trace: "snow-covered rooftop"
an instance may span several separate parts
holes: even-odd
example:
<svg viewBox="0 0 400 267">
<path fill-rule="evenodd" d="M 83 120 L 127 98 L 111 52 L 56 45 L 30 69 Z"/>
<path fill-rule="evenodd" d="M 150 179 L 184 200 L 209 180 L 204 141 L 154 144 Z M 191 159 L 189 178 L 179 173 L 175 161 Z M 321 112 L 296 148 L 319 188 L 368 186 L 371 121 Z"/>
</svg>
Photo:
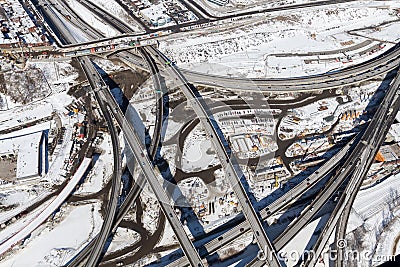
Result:
<svg viewBox="0 0 400 267">
<path fill-rule="evenodd" d="M 149 6 L 151 7 L 146 8 L 141 10 L 141 14 L 151 23 L 154 25 L 158 25 L 158 21 L 163 20 L 165 20 L 169 17 L 166 15 L 166 11 L 167 11 L 163 3 L 158 3 L 160 4 Z"/>
<path fill-rule="evenodd" d="M 0 139 L 0 154 L 12 154 L 17 156 L 17 166 L 16 177 L 17 179 L 33 177 L 40 175 L 43 169 L 42 168 L 43 160 L 47 160 L 44 156 L 45 151 L 43 145 L 44 138 L 42 140 L 43 131 L 38 131 L 32 133 Z"/>
</svg>

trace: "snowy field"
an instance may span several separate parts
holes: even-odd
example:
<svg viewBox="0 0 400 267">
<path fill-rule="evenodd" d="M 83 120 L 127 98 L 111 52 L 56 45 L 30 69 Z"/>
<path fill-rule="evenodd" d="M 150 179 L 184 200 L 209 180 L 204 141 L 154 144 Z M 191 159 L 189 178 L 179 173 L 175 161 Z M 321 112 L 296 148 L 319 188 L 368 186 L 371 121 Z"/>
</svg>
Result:
<svg viewBox="0 0 400 267">
<path fill-rule="evenodd" d="M 135 231 L 127 228 L 123 228 L 119 227 L 117 230 L 107 251 L 109 253 L 114 252 L 120 250 L 137 242 L 140 240 L 140 235 Z"/>
<path fill-rule="evenodd" d="M 200 130 L 200 125 L 198 125 L 187 137 L 185 141 L 185 145 L 183 149 L 182 164 L 182 170 L 188 172 L 199 171 L 207 168 L 214 165 L 219 164 L 217 159 L 210 140 L 206 139 L 206 137 L 202 135 L 203 130 Z"/>
<path fill-rule="evenodd" d="M 85 245 L 100 229 L 102 220 L 99 213 L 100 203 L 93 203 L 74 207 L 70 206 L 64 207 L 61 210 L 56 216 L 60 222 L 56 223 L 51 221 L 40 227 L 32 233 L 32 236 L 24 243 L 23 248 L 14 253 L 12 256 L 0 262 L 0 266 L 57 266 L 65 264 L 73 255 L 77 251 Z"/>
<path fill-rule="evenodd" d="M 390 42 L 397 43 L 400 41 L 400 21 L 396 21 L 373 29 L 359 30 L 354 31 L 354 33 L 357 33 L 366 36 L 366 37 L 375 38 L 382 41 L 386 42 Z"/>
<path fill-rule="evenodd" d="M 299 10 L 285 11 L 255 16 L 249 20 L 254 23 L 231 30 L 224 31 L 223 26 L 214 33 L 207 29 L 187 34 L 179 38 L 172 39 L 160 42 L 160 49 L 175 60 L 180 67 L 208 73 L 227 75 L 232 73 L 232 69 L 241 76 L 248 77 L 281 77 L 310 75 L 344 67 L 370 59 L 383 52 L 394 44 L 385 42 L 385 48 L 371 54 L 355 53 L 354 58 L 349 62 L 324 62 L 320 64 L 305 64 L 306 58 L 290 55 L 295 53 L 315 52 L 317 56 L 327 51 L 344 49 L 361 43 L 376 36 L 360 36 L 351 34 L 347 31 L 369 27 L 374 27 L 382 23 L 399 19 L 396 9 L 399 5 L 396 1 L 377 2 L 373 1 L 363 1 L 316 8 L 310 8 Z M 399 31 L 398 23 L 393 23 L 394 26 L 383 27 L 379 33 L 385 36 L 382 41 L 398 39 Z M 287 54 L 286 56 L 278 59 L 270 58 L 275 54 Z M 344 53 L 339 53 L 334 57 L 345 57 Z"/>
</svg>

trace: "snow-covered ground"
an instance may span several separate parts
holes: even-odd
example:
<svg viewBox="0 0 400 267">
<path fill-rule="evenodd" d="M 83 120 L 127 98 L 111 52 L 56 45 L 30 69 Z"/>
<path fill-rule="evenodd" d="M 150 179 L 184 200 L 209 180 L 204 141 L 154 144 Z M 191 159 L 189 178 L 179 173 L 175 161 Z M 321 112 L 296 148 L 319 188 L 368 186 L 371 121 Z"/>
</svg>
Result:
<svg viewBox="0 0 400 267">
<path fill-rule="evenodd" d="M 400 40 L 400 21 L 394 21 L 396 22 L 389 23 L 386 25 L 381 26 L 376 28 L 363 30 L 357 30 L 353 32 L 370 38 L 375 38 L 381 41 L 398 43 Z"/>
<path fill-rule="evenodd" d="M 367 251 L 374 255 L 392 255 L 392 247 L 395 245 L 394 240 L 400 232 L 396 226 L 399 222 L 399 210 L 397 206 L 399 202 L 399 194 L 398 189 L 400 185 L 400 175 L 397 174 L 370 188 L 360 191 L 353 206 L 353 211 L 350 217 L 348 227 L 348 233 L 349 245 L 362 244 L 352 248 L 361 251 Z"/>
<path fill-rule="evenodd" d="M 158 242 L 158 246 L 169 245 L 175 244 L 179 242 L 178 241 L 168 221 L 167 221 L 165 225 L 164 231 L 161 239 L 159 243 Z"/>
<path fill-rule="evenodd" d="M 160 207 L 157 200 L 153 194 L 153 196 L 145 194 L 141 197 L 144 209 L 143 210 L 142 222 L 144 227 L 152 234 L 157 229 L 159 216 Z"/>
<path fill-rule="evenodd" d="M 280 258 L 284 259 L 286 266 L 290 267 L 295 266 L 298 261 L 302 259 L 303 252 L 307 249 L 307 242 L 303 242 L 306 240 L 310 240 L 320 221 L 325 219 L 326 221 L 327 217 L 326 215 L 321 218 L 313 221 L 305 227 L 292 239 L 290 241 L 280 252 L 279 255 Z M 326 265 L 321 264 L 317 264 L 316 267 L 322 267 Z"/>
<path fill-rule="evenodd" d="M 123 249 L 124 248 L 137 242 L 140 240 L 140 235 L 136 232 L 133 230 L 127 228 L 123 228 L 119 227 L 114 235 L 111 243 L 110 246 L 107 251 L 108 253 Z"/>
<path fill-rule="evenodd" d="M 111 136 L 107 134 L 108 135 L 104 135 L 104 139 L 100 145 L 98 146 L 103 152 L 97 159 L 94 166 L 91 170 L 86 177 L 84 182 L 80 186 L 74 193 L 78 195 L 86 195 L 95 193 L 101 190 L 105 185 L 111 178 L 113 169 L 113 164 L 112 157 L 113 159 L 111 141 Z"/>
<path fill-rule="evenodd" d="M 62 208 L 55 218 L 34 231 L 29 239 L 24 242 L 24 244 L 9 257 L 0 262 L 0 266 L 59 266 L 64 264 L 96 234 L 100 229 L 102 220 L 99 213 L 100 207 L 100 202 L 92 202 L 94 203 L 77 206 L 66 206 Z"/>
<path fill-rule="evenodd" d="M 179 130 L 183 127 L 184 123 L 185 122 L 177 122 L 171 119 L 170 119 L 167 121 L 168 125 L 165 136 L 165 140 L 167 140 L 174 136 L 174 135 L 178 133 Z"/>
<path fill-rule="evenodd" d="M 394 217 L 390 223 L 386 227 L 384 232 L 380 235 L 379 241 L 374 254 L 374 260 L 371 262 L 372 266 L 376 266 L 386 261 L 394 260 L 389 257 L 397 255 L 400 253 L 400 244 L 399 239 L 400 233 L 399 228 L 400 230 L 400 212 L 397 210 L 394 215 Z"/>
<path fill-rule="evenodd" d="M 53 200 L 46 205 L 44 210 L 38 214 L 29 221 L 14 235 L 8 239 L 0 245 L 0 254 L 3 254 L 28 236 L 44 222 L 50 217 L 52 213 L 56 212 L 59 206 L 64 202 L 74 189 L 82 177 L 91 161 L 90 159 L 86 158 L 82 162 L 75 174 L 61 191 Z"/>
<path fill-rule="evenodd" d="M 396 1 L 358 1 L 356 2 L 322 7 L 255 15 L 240 27 L 232 30 L 233 25 L 222 25 L 214 32 L 202 29 L 189 33 L 179 33 L 177 38 L 161 41 L 161 49 L 177 61 L 180 66 L 215 74 L 240 75 L 248 77 L 289 76 L 305 75 L 323 72 L 370 59 L 392 47 L 399 39 L 399 22 L 392 22 L 384 26 L 380 23 L 398 19 L 394 7 L 400 7 Z M 65 206 L 13 251 L 13 256 L 0 261 L 0 266 L 52 266 L 64 264 L 99 231 L 102 221 L 99 201 L 86 200 L 83 204 L 78 202 L 73 206 Z M 49 184 L 64 182 L 65 164 L 72 142 L 72 126 L 79 118 L 65 116 L 65 106 L 74 100 L 64 92 L 79 76 L 70 63 L 38 63 L 28 62 L 28 66 L 39 68 L 52 91 L 45 98 L 29 104 L 11 103 L 7 96 L 2 95 L 10 104 L 5 111 L 0 112 L 0 131 L 49 116 L 54 112 L 58 114 L 66 131 L 64 142 L 55 149 L 54 158 L 50 160 L 50 173 L 42 179 Z M 399 213 L 389 201 L 397 204 L 398 175 L 360 193 L 357 199 L 349 226 L 349 237 L 362 242 L 362 248 L 378 255 L 399 251 L 398 230 L 400 224 Z M 337 98 L 329 98 L 289 111 L 282 121 L 280 127 L 293 130 L 293 134 L 282 139 L 329 130 L 335 121 L 340 120 L 335 132 L 353 128 L 372 96 L 378 84 L 373 83 L 360 88 L 355 88 Z M 191 199 L 194 212 L 199 216 L 199 222 L 206 232 L 224 223 L 241 211 L 237 200 L 225 178 L 222 170 L 216 170 L 216 182 L 206 186 L 198 177 L 188 178 L 178 184 L 184 195 Z M 181 166 L 184 172 L 196 172 L 218 164 L 211 143 L 198 125 L 188 136 L 184 144 Z M 136 91 L 131 103 L 135 110 L 130 113 L 143 139 L 145 127 L 152 136 L 155 122 L 155 108 L 154 89 L 151 80 Z M 112 156 L 109 135 L 104 134 L 104 139 L 98 148 L 103 150 L 90 173 L 75 194 L 86 196 L 101 190 L 110 177 Z M 33 184 L 16 184 L 13 190 L 5 186 L 1 188 L 0 204 L 6 207 L 12 206 L 25 207 L 29 201 L 37 201 L 44 196 L 44 188 L 39 188 L 33 193 L 25 189 Z M 149 233 L 154 233 L 158 226 L 159 206 L 152 192 L 147 187 L 141 197 L 143 208 L 142 224 Z M 68 4 L 91 24 L 108 36 L 119 34 L 75 0 L 67 0 Z M 305 150 L 312 149 L 316 154 L 331 147 L 326 137 L 311 143 L 299 141 L 285 156 L 303 155 Z M 132 230 L 118 229 L 109 251 L 116 251 L 139 240 L 139 235 Z M 303 239 L 309 238 L 320 220 L 315 220 L 287 245 L 286 250 L 302 251 L 307 246 Z M 274 189 L 275 178 L 249 182 L 257 199 L 266 198 Z M 4 240 L 41 212 L 41 208 L 9 225 L 1 231 L 0 238 Z M 130 24 L 134 21 L 127 18 L 128 13 L 113 1 L 98 0 L 94 1 Z M 161 155 L 170 163 L 171 172 L 175 174 L 175 155 L 177 151 L 177 144 L 162 147 Z M 172 119 L 167 121 L 165 141 L 175 135 L 184 123 Z M 262 130 L 265 143 L 277 144 L 269 136 L 274 134 L 276 122 L 272 118 Z M 167 221 L 162 239 L 158 246 L 178 244 Z M 120 71 L 124 68 L 102 59 L 95 59 L 96 64 L 105 72 Z M 257 139 L 255 132 L 242 132 L 241 145 L 248 150 L 257 149 L 249 138 Z M 326 51 L 345 49 L 365 43 L 363 47 L 345 53 L 337 52 L 328 57 L 321 55 Z M 88 39 L 65 19 L 66 25 L 79 42 Z M 286 176 L 280 178 L 276 186 L 291 174 L 278 158 L 273 158 L 273 165 L 279 165 Z M 117 87 L 111 90 L 121 103 L 122 94 Z M 0 213 L 0 219 L 4 222 L 10 219 L 10 212 Z M 191 229 L 191 225 L 184 225 L 187 232 L 198 233 L 201 229 Z M 42 125 L 27 127 L 23 132 L 30 133 Z M 229 121 L 221 118 L 223 131 L 228 128 Z M 236 114 L 253 115 L 255 111 L 250 109 Z M 171 93 L 171 103 L 175 104 L 181 100 Z M 248 0 L 245 5 L 257 4 L 259 0 Z M 367 233 L 361 237 L 354 234 L 365 229 Z M 298 53 L 314 52 L 309 57 Z M 134 31 L 141 31 L 137 25 L 132 25 Z M 240 240 L 232 246 L 242 246 Z M 289 260 L 287 266 L 293 266 L 294 262 Z M 375 51 L 370 51 L 376 46 L 380 48 Z M 255 127 L 260 126 L 248 120 Z M 369 38 L 379 39 L 368 42 Z M 135 179 L 140 171 L 135 171 Z M 240 0 L 231 0 L 236 4 Z M 373 25 L 371 29 L 362 29 Z M 210 92 L 212 98 L 216 92 Z"/>
<path fill-rule="evenodd" d="M 6 222 L 19 214 L 24 210 L 30 206 L 34 202 L 40 201 L 50 194 L 47 188 L 43 188 L 36 186 L 31 187 L 31 185 L 24 184 L 24 187 L 18 187 L 18 191 L 15 186 L 14 189 L 5 190 L 4 186 L 1 187 L 2 191 L 1 190 L 0 203 L 4 208 L 8 206 L 13 206 L 13 208 L 9 210 L 3 210 L 0 214 L 0 223 L 2 224 Z M 38 183 L 35 179 L 32 183 Z"/>
<path fill-rule="evenodd" d="M 376 91 L 380 84 L 376 82 L 372 82 L 362 86 L 348 90 L 348 94 L 333 98 L 327 98 L 307 105 L 302 107 L 288 110 L 289 114 L 282 119 L 278 129 L 278 135 L 281 140 L 293 139 L 297 136 L 303 136 L 314 133 L 322 133 L 327 131 L 339 120 L 339 124 L 335 126 L 334 131 L 336 133 L 353 129 L 358 124 L 364 123 L 362 116 L 368 106 L 374 106 L 384 91 Z"/>
<path fill-rule="evenodd" d="M 42 205 L 31 212 L 25 216 L 23 216 L 17 220 L 18 219 L 13 219 L 11 220 L 12 224 L 6 225 L 6 228 L 1 231 L 0 234 L 0 242 L 2 243 L 6 241 L 8 239 L 15 235 L 23 229 L 43 211 L 54 199 L 54 198 L 55 197 L 51 198 Z"/>
<path fill-rule="evenodd" d="M 378 25 L 384 22 L 397 19 L 395 8 L 399 5 L 394 1 L 385 1 L 385 3 L 371 1 L 367 3 L 363 1 L 316 8 L 278 12 L 264 15 L 252 16 L 253 23 L 233 30 L 223 31 L 224 26 L 229 26 L 228 21 L 215 34 L 206 29 L 195 32 L 191 35 L 160 42 L 160 49 L 175 60 L 180 67 L 213 74 L 231 74 L 231 69 L 246 77 L 273 77 L 300 76 L 319 73 L 343 67 L 367 60 L 377 55 L 377 53 L 365 54 L 356 57 L 344 65 L 341 60 L 319 64 L 305 64 L 305 58 L 293 56 L 289 53 L 314 52 L 322 55 L 324 51 L 339 50 L 359 44 L 367 40 L 369 36 L 363 37 L 347 33 L 347 31 Z M 390 40 L 398 38 L 398 29 L 394 26 L 393 31 L 383 30 L 379 33 L 390 35 Z M 285 57 L 271 58 L 270 55 L 288 53 Z M 394 44 L 387 43 L 385 48 L 380 50 L 380 54 Z M 334 57 L 344 57 L 344 53 L 339 53 Z"/>
<path fill-rule="evenodd" d="M 207 168 L 211 166 L 215 165 L 219 162 L 213 149 L 212 144 L 210 140 L 206 138 L 205 134 L 203 135 L 200 124 L 186 137 L 185 144 L 183 149 L 182 164 L 182 170 L 188 172 L 199 171 Z"/>
<path fill-rule="evenodd" d="M 27 64 L 32 68 L 37 68 L 41 70 L 45 78 L 45 82 L 51 87 L 51 94 L 45 98 L 34 102 L 23 105 L 19 103 L 8 101 L 8 109 L 0 112 L 0 130 L 6 129 L 37 120 L 49 116 L 54 112 L 60 113 L 64 113 L 65 111 L 64 107 L 72 102 L 73 98 L 67 94 L 67 91 L 69 84 L 73 83 L 78 76 L 77 71 L 71 66 L 70 62 L 62 62 L 53 64 L 36 62 L 32 63 L 28 62 Z"/>
<path fill-rule="evenodd" d="M 74 82 L 74 80 L 78 77 L 78 73 L 76 69 L 71 65 L 71 61 L 65 62 L 55 62 L 51 63 L 47 62 L 32 62 L 28 61 L 27 65 L 33 68 L 37 68 L 41 69 L 42 73 L 46 78 L 47 83 L 51 85 L 53 92 L 59 92 L 67 89 L 67 85 Z"/>
</svg>

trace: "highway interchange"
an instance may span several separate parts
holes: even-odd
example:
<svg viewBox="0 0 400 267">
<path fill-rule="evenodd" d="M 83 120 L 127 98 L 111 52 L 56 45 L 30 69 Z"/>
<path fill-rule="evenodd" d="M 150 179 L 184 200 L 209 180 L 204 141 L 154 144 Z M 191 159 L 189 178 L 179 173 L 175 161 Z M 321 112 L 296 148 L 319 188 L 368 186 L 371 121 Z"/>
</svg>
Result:
<svg viewBox="0 0 400 267">
<path fill-rule="evenodd" d="M 120 108 L 111 94 L 100 75 L 88 58 L 82 56 L 79 61 L 90 83 L 94 95 L 102 109 L 103 113 L 111 112 L 114 116 L 125 135 L 127 141 L 140 165 L 160 204 L 181 244 L 184 252 L 192 266 L 203 266 L 201 259 L 189 238 L 186 234 L 181 223 L 174 210 L 169 197 L 165 192 L 158 180 L 159 173 L 156 172 L 150 159 L 148 158 L 147 151 L 138 134 L 124 117 Z M 107 237 L 109 236 L 116 211 L 116 203 L 118 196 L 117 190 L 113 190 L 111 195 L 114 205 L 110 205 L 108 214 L 112 214 L 103 222 L 103 230 L 93 245 L 94 247 L 87 263 L 90 266 L 96 265 L 105 243 Z M 43 9 L 47 16 L 57 25 L 63 24 L 58 18 L 55 13 L 47 3 L 43 3 Z M 73 42 L 74 39 L 65 28 L 60 27 L 59 30 L 67 42 Z M 120 182 L 116 182 L 115 188 L 119 189 Z M 112 123 L 110 117 L 108 122 Z M 114 143 L 114 147 L 119 145 Z"/>
<path fill-rule="evenodd" d="M 181 70 L 153 46 L 138 48 L 139 54 L 127 51 L 116 53 L 113 57 L 150 70 L 156 90 L 157 100 L 157 122 L 150 149 L 146 149 L 135 126 L 128 122 L 103 79 L 88 57 L 84 56 L 77 57 L 90 85 L 90 91 L 96 100 L 106 120 L 112 138 L 114 162 L 114 172 L 106 217 L 99 235 L 95 238 L 73 259 L 69 262 L 68 266 L 77 266 L 86 260 L 86 266 L 96 266 L 100 261 L 107 238 L 114 232 L 129 208 L 139 196 L 145 182 L 149 183 L 177 237 L 185 256 L 172 262 L 167 266 L 207 266 L 206 262 L 203 258 L 247 232 L 252 231 L 261 251 L 271 256 L 266 263 L 255 259 L 249 266 L 283 266 L 276 255 L 294 236 L 310 222 L 327 203 L 332 201 L 333 195 L 342 192 L 329 219 L 315 244 L 316 258 L 308 258 L 305 263 L 309 266 L 314 266 L 336 226 L 336 239 L 343 239 L 351 206 L 366 174 L 400 106 L 399 92 L 400 88 L 400 74 L 395 77 L 382 102 L 367 127 L 348 143 L 340 151 L 304 180 L 260 211 L 255 210 L 243 184 L 243 174 L 211 113 L 200 94 L 192 84 L 206 86 L 220 87 L 238 91 L 242 90 L 272 92 L 302 92 L 326 90 L 360 83 L 369 79 L 379 77 L 399 68 L 400 60 L 400 49 L 398 44 L 387 53 L 368 62 L 335 72 L 315 76 L 284 79 L 258 79 L 250 80 L 210 75 Z M 162 177 L 154 161 L 160 139 L 163 116 L 163 106 L 162 95 L 165 90 L 162 75 L 180 81 L 179 89 L 183 93 L 202 124 L 208 137 L 212 142 L 216 153 L 233 190 L 238 197 L 243 212 L 236 219 L 243 221 L 212 240 L 201 245 L 202 249 L 188 237 L 175 211 L 171 198 L 161 186 Z M 279 236 L 272 240 L 268 237 L 266 219 L 289 206 L 311 188 L 328 175 L 331 175 L 324 187 L 294 221 Z M 119 180 L 121 176 L 120 149 L 115 119 L 142 170 L 146 179 L 138 179 L 121 206 L 117 205 L 121 185 Z M 53 31 L 67 44 L 77 43 L 75 38 L 67 31 L 54 6 L 63 2 L 54 0 L 37 2 Z M 130 33 L 131 29 L 121 21 L 107 13 L 99 7 L 90 7 L 121 33 Z M 89 27 L 78 16 L 73 16 L 76 25 L 84 29 L 93 38 L 100 38 L 99 33 Z M 188 1 L 209 19 L 213 18 L 192 1 Z M 343 266 L 343 261 L 336 261 L 337 266 Z M 68 11 L 68 6 L 60 7 Z M 343 185 L 346 189 L 341 192 Z"/>
</svg>

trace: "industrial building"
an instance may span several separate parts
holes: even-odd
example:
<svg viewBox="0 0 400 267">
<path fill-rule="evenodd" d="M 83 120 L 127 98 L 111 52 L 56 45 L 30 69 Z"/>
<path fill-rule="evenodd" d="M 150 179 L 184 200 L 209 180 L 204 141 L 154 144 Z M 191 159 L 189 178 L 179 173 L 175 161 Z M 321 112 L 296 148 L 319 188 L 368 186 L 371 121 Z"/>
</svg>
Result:
<svg viewBox="0 0 400 267">
<path fill-rule="evenodd" d="M 48 130 L 45 130 L 16 136 L 6 137 L 0 140 L 0 154 L 14 155 L 11 158 L 16 157 L 16 170 L 14 179 L 25 179 L 43 176 L 47 173 L 49 168 L 48 149 Z"/>
</svg>

